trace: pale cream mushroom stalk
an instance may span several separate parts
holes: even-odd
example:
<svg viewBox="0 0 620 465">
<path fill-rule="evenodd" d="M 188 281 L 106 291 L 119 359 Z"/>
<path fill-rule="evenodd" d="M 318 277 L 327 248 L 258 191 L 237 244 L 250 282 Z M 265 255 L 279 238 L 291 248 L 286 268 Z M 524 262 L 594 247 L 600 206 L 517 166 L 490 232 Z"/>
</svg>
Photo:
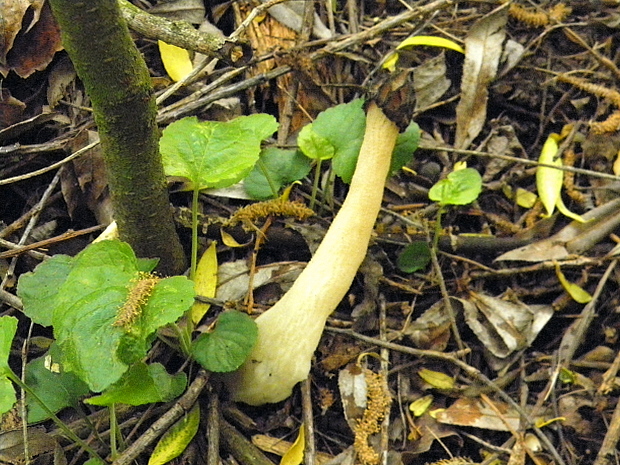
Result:
<svg viewBox="0 0 620 465">
<path fill-rule="evenodd" d="M 369 242 L 381 204 L 385 183 L 390 167 L 391 157 L 399 131 L 396 125 L 388 119 L 379 107 L 372 103 L 368 107 L 366 129 L 355 172 L 346 198 L 315 254 L 288 292 L 271 308 L 257 318 L 258 340 L 249 358 L 236 372 L 225 375 L 224 380 L 233 400 L 255 405 L 279 402 L 289 397 L 295 384 L 306 379 L 310 370 L 311 360 L 320 340 L 327 319 L 347 293 L 366 254 Z"/>
</svg>

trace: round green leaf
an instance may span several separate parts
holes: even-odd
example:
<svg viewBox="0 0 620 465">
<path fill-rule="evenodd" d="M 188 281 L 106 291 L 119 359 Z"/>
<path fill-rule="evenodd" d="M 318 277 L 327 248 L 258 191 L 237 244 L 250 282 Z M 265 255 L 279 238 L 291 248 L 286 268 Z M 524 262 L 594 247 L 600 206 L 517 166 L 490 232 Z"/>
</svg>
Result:
<svg viewBox="0 0 620 465">
<path fill-rule="evenodd" d="M 412 273 L 423 269 L 427 266 L 431 259 L 430 250 L 427 243 L 423 241 L 417 241 L 408 245 L 400 254 L 397 260 L 397 267 L 402 271 L 406 273 Z"/>
<path fill-rule="evenodd" d="M 451 172 L 446 178 L 439 181 L 429 190 L 429 196 L 430 200 L 436 201 L 443 205 L 465 205 L 470 203 L 477 199 L 482 189 L 482 179 L 478 171 L 472 168 L 463 169 Z"/>
<path fill-rule="evenodd" d="M 261 152 L 261 158 L 262 164 L 274 186 L 278 191 L 285 185 L 289 184 L 302 178 L 308 174 L 311 168 L 310 160 L 298 151 L 292 150 L 284 150 L 276 148 L 267 148 Z M 258 162 L 249 174 L 244 180 L 244 186 L 246 191 L 252 198 L 262 200 L 274 197 L 268 180 Z"/>
<path fill-rule="evenodd" d="M 236 370 L 246 359 L 256 342 L 258 330 L 254 320 L 244 313 L 236 311 L 229 311 L 221 314 L 218 318 L 215 330 L 211 333 L 202 334 L 193 342 L 192 353 L 194 357 L 205 369 L 215 372 L 230 372 Z"/>
</svg>

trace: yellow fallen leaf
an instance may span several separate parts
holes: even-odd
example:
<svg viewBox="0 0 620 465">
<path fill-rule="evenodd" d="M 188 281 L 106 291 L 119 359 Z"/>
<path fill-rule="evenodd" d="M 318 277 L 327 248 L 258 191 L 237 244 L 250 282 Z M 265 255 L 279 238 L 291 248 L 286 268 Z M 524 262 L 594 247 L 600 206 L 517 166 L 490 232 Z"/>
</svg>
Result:
<svg viewBox="0 0 620 465">
<path fill-rule="evenodd" d="M 217 273 L 218 265 L 216 251 L 216 242 L 214 241 L 204 253 L 201 258 L 197 266 L 194 278 L 194 285 L 196 295 L 212 298 L 216 297 L 215 296 L 217 285 Z M 210 304 L 196 301 L 193 305 L 191 311 L 191 320 L 195 325 L 199 322 L 210 308 Z"/>
<path fill-rule="evenodd" d="M 519 187 L 516 189 L 515 198 L 517 205 L 528 209 L 533 207 L 537 199 L 537 195 L 525 189 Z"/>
<path fill-rule="evenodd" d="M 453 41 L 442 37 L 420 35 L 416 36 L 410 37 L 401 42 L 395 49 L 398 50 L 409 48 L 416 46 L 431 46 L 444 48 L 453 50 L 465 54 L 464 49 L 460 45 Z"/>
<path fill-rule="evenodd" d="M 158 39 L 158 44 L 161 58 L 166 71 L 172 80 L 176 82 L 181 80 L 191 73 L 193 66 L 188 50 L 172 45 L 168 44 Z"/>
<path fill-rule="evenodd" d="M 536 172 L 536 181 L 538 194 L 547 212 L 547 216 L 551 216 L 555 209 L 557 202 L 560 197 L 563 180 L 563 171 L 549 167 L 539 166 Z M 561 166 L 562 162 L 557 155 L 559 148 L 558 143 L 560 136 L 552 132 L 547 139 L 543 147 L 538 161 L 545 164 L 557 166 Z"/>
<path fill-rule="evenodd" d="M 287 452 L 281 457 L 280 465 L 299 465 L 302 463 L 304 455 L 305 443 L 304 427 L 303 422 L 300 427 L 298 435 L 295 441 Z"/>
<path fill-rule="evenodd" d="M 453 378 L 443 373 L 426 369 L 422 369 L 417 373 L 424 381 L 432 386 L 432 387 L 443 390 L 450 390 L 454 388 L 455 382 Z"/>
<path fill-rule="evenodd" d="M 552 215 L 556 207 L 561 213 L 570 218 L 579 222 L 586 222 L 582 217 L 570 211 L 564 204 L 561 195 L 564 174 L 562 170 L 544 166 L 538 166 L 536 173 L 536 183 L 539 196 L 547 212 L 547 218 Z M 538 161 L 543 164 L 562 167 L 562 160 L 558 155 L 559 149 L 558 142 L 563 137 L 553 132 L 549 136 L 544 144 Z"/>
<path fill-rule="evenodd" d="M 576 284 L 568 281 L 562 271 L 558 263 L 555 261 L 555 271 L 559 281 L 566 292 L 570 295 L 572 299 L 579 303 L 585 304 L 592 300 L 592 296 L 585 290 Z"/>
<path fill-rule="evenodd" d="M 409 409 L 413 414 L 415 416 L 422 416 L 428 409 L 432 403 L 434 399 L 432 395 L 427 395 L 416 400 L 409 405 Z"/>
<path fill-rule="evenodd" d="M 401 50 L 411 48 L 415 46 L 428 46 L 439 47 L 453 50 L 465 54 L 464 50 L 460 45 L 453 41 L 442 37 L 420 35 L 407 38 L 396 47 L 396 51 L 390 54 L 384 61 L 381 67 L 392 72 L 396 69 L 396 65 L 399 59 L 398 50 Z"/>
<path fill-rule="evenodd" d="M 227 247 L 236 248 L 244 246 L 248 244 L 242 244 L 238 243 L 234 237 L 222 229 L 221 228 L 220 233 L 220 234 L 223 244 L 227 246 Z"/>
</svg>

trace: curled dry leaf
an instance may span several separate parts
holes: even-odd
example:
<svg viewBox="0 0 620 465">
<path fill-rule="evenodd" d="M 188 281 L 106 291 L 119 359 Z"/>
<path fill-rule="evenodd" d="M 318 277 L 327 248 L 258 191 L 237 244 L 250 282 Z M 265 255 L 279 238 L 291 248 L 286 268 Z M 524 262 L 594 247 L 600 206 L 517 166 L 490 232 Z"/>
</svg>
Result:
<svg viewBox="0 0 620 465">
<path fill-rule="evenodd" d="M 0 45 L 0 74 L 6 76 L 11 70 L 21 77 L 26 78 L 35 72 L 45 69 L 53 58 L 56 52 L 62 50 L 59 28 L 52 14 L 48 2 L 37 1 L 3 0 L 0 4 L 3 19 L 0 23 Z M 28 24 L 22 25 L 22 21 L 30 7 L 32 11 L 32 21 Z"/>
<path fill-rule="evenodd" d="M 529 306 L 519 301 L 508 301 L 484 294 L 471 292 L 469 299 L 457 299 L 463 304 L 465 321 L 483 344 L 495 357 L 506 358 L 514 352 L 525 348 L 534 341 L 536 337 L 554 313 L 553 308 L 549 305 L 543 305 Z"/>
<path fill-rule="evenodd" d="M 507 8 L 501 8 L 478 21 L 470 30 L 465 42 L 465 50 L 466 50 L 461 87 L 461 99 L 456 110 L 457 123 L 455 143 L 455 147 L 459 149 L 466 149 L 469 145 L 479 134 L 486 120 L 488 93 L 488 87 L 496 75 L 502 51 L 502 46 L 505 36 L 505 27 L 507 19 Z"/>
</svg>

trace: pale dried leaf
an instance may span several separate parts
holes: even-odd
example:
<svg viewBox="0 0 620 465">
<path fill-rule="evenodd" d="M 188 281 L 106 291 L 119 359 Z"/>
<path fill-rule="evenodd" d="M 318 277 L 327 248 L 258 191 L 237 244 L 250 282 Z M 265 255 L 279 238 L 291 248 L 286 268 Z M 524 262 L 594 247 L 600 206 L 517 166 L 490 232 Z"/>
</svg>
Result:
<svg viewBox="0 0 620 465">
<path fill-rule="evenodd" d="M 507 404 L 497 401 L 494 402 L 494 407 L 498 410 L 499 414 L 492 408 L 479 399 L 463 397 L 456 400 L 449 408 L 437 411 L 435 417 L 438 422 L 454 425 L 473 427 L 490 430 L 501 431 L 520 430 L 520 414 Z"/>
<path fill-rule="evenodd" d="M 359 367 L 355 364 L 351 364 L 339 372 L 338 379 L 338 384 L 342 402 L 344 415 L 347 422 L 353 431 L 358 421 L 362 418 L 367 406 L 367 384 L 365 375 Z"/>
<path fill-rule="evenodd" d="M 446 69 L 445 56 L 443 53 L 435 57 L 430 59 L 413 69 L 414 83 L 414 88 L 416 100 L 414 112 L 418 112 L 422 111 L 438 101 L 445 93 L 450 88 L 451 82 L 446 76 Z"/>
<path fill-rule="evenodd" d="M 507 8 L 502 8 L 476 22 L 470 30 L 465 42 L 466 50 L 461 87 L 461 98 L 456 110 L 457 123 L 455 143 L 455 147 L 459 149 L 466 149 L 480 132 L 486 120 L 488 93 L 488 87 L 496 75 L 502 51 L 502 46 L 505 36 L 505 26 L 507 19 Z"/>
</svg>

